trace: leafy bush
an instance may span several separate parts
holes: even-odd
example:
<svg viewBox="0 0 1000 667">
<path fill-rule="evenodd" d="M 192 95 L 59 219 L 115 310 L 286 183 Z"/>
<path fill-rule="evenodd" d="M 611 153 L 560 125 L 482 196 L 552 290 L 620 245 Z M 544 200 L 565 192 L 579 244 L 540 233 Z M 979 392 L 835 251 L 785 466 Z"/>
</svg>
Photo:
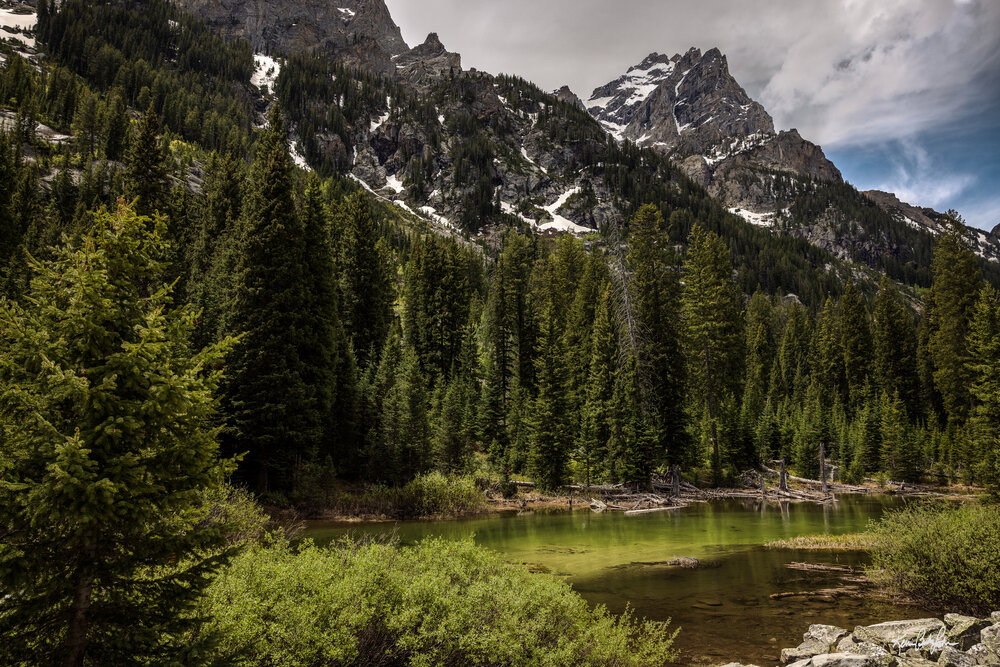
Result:
<svg viewBox="0 0 1000 667">
<path fill-rule="evenodd" d="M 616 619 L 601 607 L 594 610 L 564 582 L 505 563 L 499 555 L 471 543 L 428 539 L 415 547 L 345 542 L 321 549 L 308 541 L 296 549 L 285 542 L 248 548 L 212 584 L 201 611 L 210 619 L 207 630 L 219 636 L 227 663 L 238 665 L 345 665 L 349 664 L 424 665 L 660 665 L 676 656 L 671 647 L 674 636 L 663 622 L 637 622 L 627 615 Z"/>
<path fill-rule="evenodd" d="M 993 506 L 971 505 L 945 509 L 935 506 L 909 508 L 889 515 L 871 528 L 876 535 L 871 575 L 873 579 L 895 590 L 935 607 L 983 616 L 1000 606 L 1000 509 Z"/>
<path fill-rule="evenodd" d="M 445 475 L 439 472 L 432 472 L 418 476 L 400 488 L 377 485 L 357 494 L 342 494 L 335 500 L 335 509 L 346 514 L 390 516 L 403 518 L 417 516 L 457 516 L 482 510 L 486 496 L 473 476 Z"/>
<path fill-rule="evenodd" d="M 202 504 L 208 508 L 207 522 L 225 527 L 226 543 L 232 546 L 243 546 L 249 543 L 256 542 L 264 538 L 269 518 L 257 503 L 250 492 L 243 487 L 223 483 L 216 486 L 203 489 L 200 493 Z"/>
</svg>

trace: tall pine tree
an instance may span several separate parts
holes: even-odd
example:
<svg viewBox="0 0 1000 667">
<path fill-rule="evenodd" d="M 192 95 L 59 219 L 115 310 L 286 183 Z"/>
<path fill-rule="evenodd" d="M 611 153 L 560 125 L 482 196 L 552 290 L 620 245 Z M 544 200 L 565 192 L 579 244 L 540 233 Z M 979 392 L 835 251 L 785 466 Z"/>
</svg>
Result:
<svg viewBox="0 0 1000 667">
<path fill-rule="evenodd" d="M 198 500 L 201 491 L 217 484 L 226 471 L 219 460 L 214 417 L 218 368 L 230 341 L 196 352 L 190 346 L 194 311 L 172 307 L 171 287 L 164 284 L 164 222 L 138 217 L 124 204 L 115 213 L 99 212 L 94 230 L 79 243 L 59 249 L 52 261 L 38 265 L 25 308 L 0 302 L 0 430 L 4 444 L 0 460 L 0 633 L 4 636 L 3 656 L 13 664 L 179 664 L 191 661 L 200 647 L 180 644 L 184 632 L 198 623 L 192 608 L 219 561 L 211 553 L 223 545 L 222 527 L 212 523 Z"/>
</svg>

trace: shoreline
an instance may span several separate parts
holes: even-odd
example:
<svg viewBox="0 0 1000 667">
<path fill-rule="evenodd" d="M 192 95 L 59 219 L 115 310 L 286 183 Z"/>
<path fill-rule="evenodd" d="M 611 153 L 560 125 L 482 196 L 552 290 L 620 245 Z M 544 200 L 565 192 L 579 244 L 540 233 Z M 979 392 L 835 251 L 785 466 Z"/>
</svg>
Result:
<svg viewBox="0 0 1000 667">
<path fill-rule="evenodd" d="M 466 520 L 500 514 L 544 512 L 615 511 L 627 510 L 627 507 L 607 505 L 607 509 L 594 509 L 592 500 L 608 500 L 608 487 L 592 487 L 589 491 L 551 494 L 536 491 L 522 482 L 517 496 L 506 498 L 487 491 L 480 507 L 444 514 L 408 515 L 403 507 L 392 513 L 345 512 L 336 508 L 315 508 L 264 506 L 265 512 L 276 522 L 317 521 L 348 524 L 376 524 L 409 521 L 420 522 Z M 660 509 L 678 509 L 688 504 L 706 502 L 713 500 L 766 500 L 768 504 L 836 502 L 837 497 L 845 495 L 888 495 L 967 502 L 976 500 L 983 490 L 971 487 L 940 487 L 924 485 L 911 485 L 902 489 L 868 484 L 839 491 L 834 483 L 826 495 L 819 492 L 819 481 L 791 486 L 787 495 L 769 487 L 764 498 L 758 490 L 734 488 L 700 489 L 687 485 L 677 497 L 662 496 L 658 504 L 646 503 Z M 841 546 L 818 544 L 774 545 L 770 548 L 833 549 L 855 549 L 859 547 L 847 545 Z M 637 498 L 649 494 L 631 494 Z"/>
</svg>

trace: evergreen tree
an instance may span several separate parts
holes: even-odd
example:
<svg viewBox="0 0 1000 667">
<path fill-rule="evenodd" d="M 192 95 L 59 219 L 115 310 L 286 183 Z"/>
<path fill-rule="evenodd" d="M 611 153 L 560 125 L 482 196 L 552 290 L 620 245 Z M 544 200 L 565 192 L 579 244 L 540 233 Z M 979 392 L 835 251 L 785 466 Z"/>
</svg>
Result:
<svg viewBox="0 0 1000 667">
<path fill-rule="evenodd" d="M 467 426 L 467 404 L 469 397 L 466 391 L 467 387 L 459 374 L 453 374 L 444 391 L 436 417 L 433 434 L 435 457 L 444 471 L 455 473 L 462 472 L 468 467 L 472 452 L 472 438 Z"/>
<path fill-rule="evenodd" d="M 812 367 L 811 349 L 812 323 L 808 311 L 799 303 L 793 302 L 783 306 L 785 321 L 781 330 L 780 341 L 774 369 L 771 374 L 769 393 L 772 403 L 776 405 L 785 397 L 797 401 L 803 398 L 811 375 Z"/>
<path fill-rule="evenodd" d="M 645 205 L 639 209 L 632 221 L 629 242 L 628 264 L 630 271 L 629 288 L 634 318 L 639 331 L 639 349 L 635 351 L 639 365 L 637 371 L 640 382 L 639 391 L 646 409 L 656 421 L 660 431 L 658 456 L 672 463 L 684 460 L 685 422 L 683 412 L 685 385 L 685 370 L 680 338 L 680 286 L 676 259 L 664 227 L 663 217 L 654 205 Z M 733 315 L 737 310 L 725 314 Z"/>
<path fill-rule="evenodd" d="M 616 373 L 610 410 L 610 423 L 608 448 L 612 480 L 637 488 L 649 488 L 654 458 L 654 449 L 657 439 L 655 426 L 645 412 L 639 376 L 638 361 L 634 354 L 628 354 Z"/>
<path fill-rule="evenodd" d="M 336 266 L 340 280 L 339 298 L 341 318 L 345 331 L 353 343 L 358 361 L 363 368 L 381 348 L 389 331 L 391 305 L 394 299 L 392 275 L 385 242 L 381 239 L 368 202 L 363 193 L 358 192 L 345 199 L 334 216 L 337 261 Z"/>
<path fill-rule="evenodd" d="M 898 292 L 887 277 L 883 277 L 874 303 L 873 324 L 873 340 L 874 362 L 872 369 L 873 384 L 878 393 L 899 394 L 906 405 L 912 418 L 919 414 L 919 387 L 916 363 L 916 329 L 913 319 Z"/>
<path fill-rule="evenodd" d="M 461 349 L 463 328 L 467 319 L 470 299 L 478 281 L 472 274 L 474 264 L 455 240 L 443 238 L 436 234 L 431 234 L 416 240 L 404 276 L 403 313 L 404 327 L 408 340 L 420 356 L 423 368 L 434 375 L 446 375 L 456 362 Z"/>
<path fill-rule="evenodd" d="M 881 403 L 869 398 L 856 414 L 851 430 L 853 457 L 850 463 L 849 474 L 850 479 L 855 482 L 861 482 L 866 474 L 877 471 L 882 464 L 881 413 Z"/>
<path fill-rule="evenodd" d="M 187 282 L 189 301 L 201 310 L 195 339 L 204 343 L 214 340 L 220 334 L 226 306 L 227 292 L 235 258 L 235 228 L 240 216 L 240 203 L 243 197 L 243 182 L 245 167 L 235 156 L 212 153 L 206 166 L 202 191 L 202 202 L 197 231 L 190 245 L 187 261 L 190 271 Z"/>
<path fill-rule="evenodd" d="M 725 411 L 731 406 L 737 391 L 740 374 L 740 295 L 732 277 L 732 268 L 728 252 L 720 237 L 695 225 L 689 239 L 689 256 L 684 265 L 684 286 L 682 298 L 682 315 L 686 349 L 691 381 L 691 388 L 700 413 L 703 409 L 707 415 L 706 434 L 711 447 L 711 462 L 716 482 L 720 481 L 721 468 L 723 464 L 719 433 L 721 425 L 729 421 Z"/>
<path fill-rule="evenodd" d="M 798 429 L 796 430 L 794 443 L 796 468 L 801 476 L 812 479 L 818 479 L 820 467 L 819 460 L 820 444 L 828 445 L 830 440 L 830 420 L 831 410 L 826 405 L 823 386 L 815 379 L 809 386 L 806 399 L 800 414 Z"/>
<path fill-rule="evenodd" d="M 310 341 L 302 325 L 302 314 L 308 309 L 309 295 L 305 293 L 303 225 L 294 208 L 291 178 L 292 164 L 286 143 L 283 118 L 275 106 L 257 144 L 257 154 L 251 168 L 248 194 L 234 244 L 233 276 L 224 330 L 241 338 L 231 357 L 223 403 L 227 419 L 226 441 L 232 453 L 247 452 L 243 474 L 260 493 L 290 488 L 301 458 L 319 449 L 325 416 L 315 401 L 306 364 Z"/>
<path fill-rule="evenodd" d="M 60 248 L 51 262 L 33 265 L 36 275 L 25 308 L 6 302 L 0 305 L 0 432 L 5 443 L 0 458 L 0 565 L 0 626 L 6 659 L 18 664 L 162 664 L 191 661 L 199 646 L 179 644 L 183 631 L 198 623 L 191 610 L 217 563 L 224 535 L 198 503 L 199 492 L 216 484 L 225 470 L 217 456 L 214 393 L 219 377 L 216 371 L 229 342 L 193 353 L 189 343 L 195 313 L 186 308 L 171 308 L 171 287 L 163 284 L 164 224 L 139 217 L 124 205 L 114 213 L 99 212 L 94 231 L 77 244 Z"/>
<path fill-rule="evenodd" d="M 168 188 L 167 175 L 168 171 L 166 146 L 161 144 L 159 118 L 151 105 L 138 124 L 130 141 L 125 159 L 125 179 L 124 186 L 126 197 L 130 200 L 136 200 L 136 211 L 142 215 L 147 215 L 157 211 L 165 211 Z"/>
<path fill-rule="evenodd" d="M 302 261 L 304 301 L 297 323 L 302 337 L 299 356 L 304 366 L 303 377 L 310 390 L 310 409 L 319 413 L 320 431 L 316 437 L 318 449 L 305 454 L 314 462 L 333 456 L 337 445 L 355 446 L 355 442 L 334 442 L 338 439 L 333 410 L 333 405 L 339 391 L 352 394 L 353 388 L 337 386 L 339 362 L 337 355 L 345 350 L 346 342 L 344 332 L 339 319 L 333 256 L 330 240 L 330 215 L 322 198 L 319 178 L 312 172 L 307 183 L 302 209 L 302 235 L 301 244 L 304 256 Z"/>
<path fill-rule="evenodd" d="M 366 455 L 366 476 L 370 479 L 399 485 L 430 469 L 433 463 L 433 456 L 426 390 L 417 355 L 400 336 L 398 327 L 394 327 L 385 344 L 372 388 L 377 423 L 371 432 Z"/>
<path fill-rule="evenodd" d="M 511 230 L 504 237 L 502 250 L 492 270 L 483 317 L 482 335 L 484 356 L 481 430 L 485 444 L 489 447 L 492 460 L 508 475 L 510 471 L 514 445 L 512 435 L 519 435 L 510 416 L 516 407 L 523 407 L 523 402 L 517 403 L 515 397 L 521 399 L 532 381 L 534 370 L 527 367 L 532 363 L 535 337 L 534 315 L 529 300 L 529 279 L 534 254 L 529 239 Z"/>
<path fill-rule="evenodd" d="M 975 403 L 971 419 L 972 459 L 977 462 L 975 477 L 994 491 L 1000 490 L 1000 297 L 994 287 L 987 283 L 982 288 L 975 307 L 969 335 L 969 344 L 973 380 L 970 390 Z"/>
<path fill-rule="evenodd" d="M 934 281 L 928 296 L 928 353 L 933 366 L 933 384 L 940 394 L 943 406 L 952 426 L 960 425 L 967 417 L 971 401 L 969 391 L 971 383 L 967 339 L 969 324 L 981 283 L 977 258 L 967 246 L 960 221 L 952 217 L 945 232 L 936 240 L 933 262 Z"/>
<path fill-rule="evenodd" d="M 762 456 L 771 446 L 762 451 L 755 444 L 758 420 L 762 418 L 767 397 L 771 364 L 775 354 L 771 325 L 772 311 L 770 300 L 758 290 L 751 298 L 748 304 L 745 316 L 746 374 L 740 416 L 741 439 L 740 468 L 759 463 Z"/>
<path fill-rule="evenodd" d="M 881 400 L 881 428 L 880 435 L 882 450 L 882 468 L 895 480 L 911 482 L 919 481 L 919 472 L 922 467 L 919 454 L 914 446 L 906 418 L 905 406 L 897 393 L 891 396 L 883 392 Z"/>
<path fill-rule="evenodd" d="M 541 336 L 539 342 L 537 361 L 537 395 L 534 401 L 531 422 L 531 467 L 540 486 L 547 489 L 557 489 L 567 482 L 568 476 L 569 450 L 572 443 L 572 436 L 567 412 L 565 352 L 556 320 L 556 308 L 550 303 L 545 306 L 541 320 Z"/>
<path fill-rule="evenodd" d="M 849 278 L 838 304 L 838 311 L 845 377 L 848 410 L 851 415 L 859 408 L 865 396 L 871 362 L 872 352 L 871 335 L 867 309 L 862 296 L 854 285 L 853 279 Z"/>
<path fill-rule="evenodd" d="M 129 123 L 127 106 L 120 91 L 116 91 L 108 102 L 101 118 L 104 154 L 106 159 L 114 161 L 120 160 L 124 153 L 128 131 Z"/>
<path fill-rule="evenodd" d="M 100 129 L 100 120 L 98 106 L 98 96 L 85 90 L 80 96 L 73 123 L 73 130 L 77 137 L 80 144 L 80 151 L 87 158 L 93 158 L 96 147 Z"/>
<path fill-rule="evenodd" d="M 831 406 L 835 397 L 843 398 L 845 394 L 844 367 L 844 351 L 841 343 L 840 324 L 833 300 L 828 298 L 818 318 L 813 340 L 814 378 L 818 382 L 827 407 Z"/>
<path fill-rule="evenodd" d="M 611 402 L 614 395 L 615 371 L 619 357 L 610 286 L 605 286 L 600 299 L 591 337 L 589 370 L 586 383 L 580 440 L 577 460 L 584 470 L 584 481 L 588 486 L 596 479 L 602 477 L 602 471 L 606 469 L 607 448 L 610 437 L 611 413 Z"/>
</svg>

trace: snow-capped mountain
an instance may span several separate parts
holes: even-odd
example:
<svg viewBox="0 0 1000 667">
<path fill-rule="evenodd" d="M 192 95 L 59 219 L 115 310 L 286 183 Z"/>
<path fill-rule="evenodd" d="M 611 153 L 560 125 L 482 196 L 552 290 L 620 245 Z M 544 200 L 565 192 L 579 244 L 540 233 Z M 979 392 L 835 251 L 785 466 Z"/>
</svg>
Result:
<svg viewBox="0 0 1000 667">
<path fill-rule="evenodd" d="M 624 191 L 670 206 L 671 197 L 685 191 L 684 181 L 670 163 L 705 188 L 707 194 L 735 216 L 778 233 L 802 237 L 838 257 L 881 267 L 887 255 L 898 265 L 916 262 L 914 235 L 933 234 L 928 226 L 914 227 L 851 188 L 820 148 L 793 130 L 779 131 L 763 106 L 751 98 L 730 73 L 726 56 L 714 48 L 703 53 L 695 47 L 673 57 L 654 53 L 595 91 L 585 103 L 566 87 L 548 95 L 522 79 L 463 69 L 460 55 L 448 51 L 434 33 L 412 50 L 404 41 L 383 0 L 275 0 L 171 0 L 228 37 L 245 37 L 254 48 L 257 68 L 252 83 L 269 98 L 275 98 L 275 82 L 289 55 L 310 51 L 376 77 L 358 86 L 368 91 L 330 122 L 329 104 L 344 105 L 344 97 L 319 97 L 288 110 L 299 164 L 320 161 L 358 181 L 378 196 L 443 227 L 474 231 L 513 220 L 546 231 L 591 232 L 620 219 Z M 635 160 L 632 153 L 608 148 L 606 133 L 657 152 L 667 159 Z M 642 189 L 622 187 L 621 169 L 628 170 L 627 183 L 644 184 Z M 982 243 L 997 243 L 997 233 Z"/>
<path fill-rule="evenodd" d="M 596 89 L 584 105 L 617 138 L 631 140 L 642 146 L 686 153 L 714 154 L 729 149 L 730 139 L 740 137 L 747 146 L 774 134 L 773 121 L 761 105 L 750 98 L 729 73 L 726 57 L 715 47 L 703 54 L 695 47 L 683 54 L 671 57 L 653 53 L 616 80 Z"/>
<path fill-rule="evenodd" d="M 700 161 L 685 162 L 688 173 L 707 186 L 718 164 L 742 154 L 770 169 L 782 170 L 824 180 L 840 180 L 840 173 L 825 157 L 819 148 L 805 141 L 794 130 L 776 134 L 773 120 L 761 104 L 752 99 L 729 72 L 727 58 L 716 47 L 702 54 L 696 47 L 683 54 L 669 56 L 652 53 L 617 79 L 594 90 L 585 107 L 613 135 L 670 155 L 680 163 L 692 156 L 700 156 Z M 731 201 L 733 205 L 749 202 Z"/>
</svg>

